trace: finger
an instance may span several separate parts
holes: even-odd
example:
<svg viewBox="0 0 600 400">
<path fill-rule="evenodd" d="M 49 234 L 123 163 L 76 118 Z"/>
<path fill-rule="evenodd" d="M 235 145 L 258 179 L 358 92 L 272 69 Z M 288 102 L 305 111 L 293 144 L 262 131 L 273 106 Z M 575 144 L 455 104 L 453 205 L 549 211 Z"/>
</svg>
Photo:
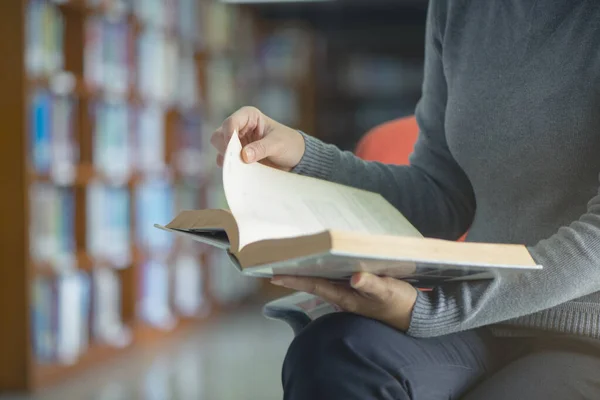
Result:
<svg viewBox="0 0 600 400">
<path fill-rule="evenodd" d="M 260 126 L 261 114 L 259 110 L 253 107 L 244 107 L 234 113 L 223 122 L 222 127 L 226 143 L 228 143 L 234 131 L 237 131 L 240 137 L 244 137 L 248 132 L 253 131 Z"/>
<path fill-rule="evenodd" d="M 218 154 L 216 157 L 216 162 L 219 167 L 222 167 L 224 162 L 224 156 L 222 154 Z"/>
<path fill-rule="evenodd" d="M 271 283 L 289 288 L 295 290 L 310 293 L 320 297 L 326 301 L 338 305 L 343 309 L 350 312 L 357 312 L 361 309 L 359 301 L 364 300 L 357 296 L 355 291 L 348 287 L 333 283 L 325 279 L 283 276 L 276 276 L 271 281 Z"/>
<path fill-rule="evenodd" d="M 351 286 L 356 290 L 365 295 L 371 298 L 384 302 L 390 299 L 393 293 L 393 289 L 390 280 L 368 273 L 360 272 L 353 275 L 350 282 Z"/>
<path fill-rule="evenodd" d="M 242 158 L 246 163 L 250 163 L 262 160 L 270 156 L 276 155 L 282 151 L 282 145 L 280 139 L 273 135 L 268 135 L 261 139 L 248 144 L 243 149 Z"/>
</svg>

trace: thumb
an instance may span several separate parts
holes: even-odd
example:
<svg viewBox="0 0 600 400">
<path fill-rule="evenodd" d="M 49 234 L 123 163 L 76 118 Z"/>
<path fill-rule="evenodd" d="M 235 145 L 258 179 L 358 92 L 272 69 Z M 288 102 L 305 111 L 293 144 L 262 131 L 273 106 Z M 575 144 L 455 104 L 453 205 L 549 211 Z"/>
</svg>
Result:
<svg viewBox="0 0 600 400">
<path fill-rule="evenodd" d="M 242 158 L 246 163 L 250 163 L 260 161 L 270 156 L 274 155 L 278 148 L 277 141 L 272 135 L 269 135 L 264 137 L 259 140 L 250 143 L 243 148 L 242 154 Z"/>
<path fill-rule="evenodd" d="M 354 275 L 353 276 L 350 282 L 352 287 L 356 290 L 374 299 L 383 300 L 389 295 L 390 291 L 388 286 L 389 282 L 386 280 L 370 273 L 361 272 Z"/>
</svg>

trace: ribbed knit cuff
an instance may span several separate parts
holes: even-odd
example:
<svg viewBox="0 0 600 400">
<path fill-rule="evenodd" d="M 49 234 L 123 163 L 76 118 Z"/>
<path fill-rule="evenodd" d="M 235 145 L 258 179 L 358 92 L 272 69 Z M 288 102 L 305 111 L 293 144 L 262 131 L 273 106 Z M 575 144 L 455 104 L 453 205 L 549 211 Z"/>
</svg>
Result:
<svg viewBox="0 0 600 400">
<path fill-rule="evenodd" d="M 304 139 L 305 143 L 305 151 L 300 163 L 291 171 L 294 173 L 326 180 L 330 180 L 332 175 L 336 148 L 334 146 L 326 144 L 319 140 L 300 131 Z"/>
<path fill-rule="evenodd" d="M 461 313 L 457 307 L 450 307 L 446 306 L 440 309 L 439 305 L 436 307 L 437 302 L 432 299 L 433 292 L 425 292 L 419 291 L 417 297 L 412 313 L 410 325 L 407 334 L 414 337 L 431 337 L 440 336 L 457 331 L 457 327 L 460 323 Z"/>
</svg>

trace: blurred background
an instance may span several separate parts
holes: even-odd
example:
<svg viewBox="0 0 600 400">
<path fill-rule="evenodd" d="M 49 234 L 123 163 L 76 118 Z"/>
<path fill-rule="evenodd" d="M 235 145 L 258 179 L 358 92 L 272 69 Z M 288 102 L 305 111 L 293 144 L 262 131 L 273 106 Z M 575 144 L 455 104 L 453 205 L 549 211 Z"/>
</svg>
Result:
<svg viewBox="0 0 600 400">
<path fill-rule="evenodd" d="M 382 123 L 412 114 L 421 90 L 426 0 L 217 1 L 207 0 L 2 0 L 0 7 L 0 75 L 1 169 L 3 185 L 0 284 L 0 399 L 280 399 L 280 366 L 293 333 L 285 324 L 264 319 L 259 308 L 268 300 L 284 294 L 258 279 L 242 278 L 221 253 L 152 228 L 154 223 L 168 223 L 180 210 L 226 207 L 209 137 L 224 118 L 243 105 L 254 105 L 272 118 L 351 151 L 367 131 Z"/>
</svg>

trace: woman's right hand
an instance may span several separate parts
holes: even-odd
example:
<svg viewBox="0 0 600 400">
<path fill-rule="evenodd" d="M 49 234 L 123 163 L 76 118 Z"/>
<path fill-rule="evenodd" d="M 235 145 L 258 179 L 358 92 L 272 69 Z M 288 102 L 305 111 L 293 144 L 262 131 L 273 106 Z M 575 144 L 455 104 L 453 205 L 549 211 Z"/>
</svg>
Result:
<svg viewBox="0 0 600 400">
<path fill-rule="evenodd" d="M 299 132 L 273 120 L 265 115 L 256 108 L 252 107 L 243 107 L 225 120 L 221 126 L 212 134 L 211 143 L 218 151 L 217 164 L 222 167 L 225 150 L 233 132 L 237 130 L 242 146 L 242 158 L 246 163 L 261 162 L 285 171 L 290 171 L 298 164 L 304 155 L 305 147 L 304 139 Z"/>
</svg>

